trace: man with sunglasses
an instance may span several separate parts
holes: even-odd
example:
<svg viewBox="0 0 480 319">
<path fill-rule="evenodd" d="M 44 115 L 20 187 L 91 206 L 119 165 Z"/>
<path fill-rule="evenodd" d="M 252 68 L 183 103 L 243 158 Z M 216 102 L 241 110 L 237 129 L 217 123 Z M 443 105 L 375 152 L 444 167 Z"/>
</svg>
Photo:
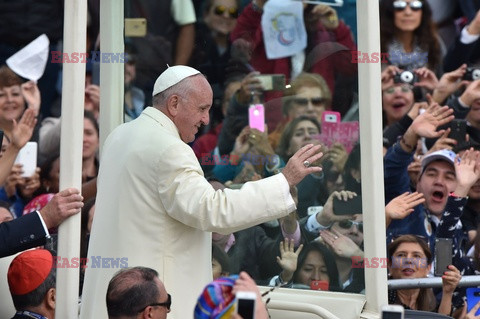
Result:
<svg viewBox="0 0 480 319">
<path fill-rule="evenodd" d="M 319 234 L 323 241 L 330 249 L 334 253 L 336 265 L 339 273 L 339 279 L 341 291 L 358 293 L 363 291 L 365 287 L 363 268 L 352 268 L 352 257 L 363 256 L 363 216 L 361 212 L 352 210 L 350 215 L 344 215 L 338 214 L 340 210 L 335 210 L 335 206 L 334 202 L 338 199 L 340 201 L 348 201 L 357 196 L 356 193 L 349 191 L 334 191 L 330 196 L 323 207 L 317 207 L 316 212 L 307 218 L 301 220 L 302 228 L 306 237 L 309 241 L 316 239 Z"/>
<path fill-rule="evenodd" d="M 109 319 L 127 319 L 142 318 L 165 319 L 170 311 L 172 301 L 163 284 L 159 278 L 157 272 L 153 269 L 145 267 L 135 267 L 119 270 L 109 282 L 106 298 L 107 308 Z"/>
</svg>

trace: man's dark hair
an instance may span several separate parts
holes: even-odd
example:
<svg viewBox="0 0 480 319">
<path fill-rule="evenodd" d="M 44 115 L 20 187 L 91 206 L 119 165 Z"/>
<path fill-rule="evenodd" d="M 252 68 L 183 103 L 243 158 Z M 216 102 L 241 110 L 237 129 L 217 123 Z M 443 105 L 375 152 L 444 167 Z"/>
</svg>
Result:
<svg viewBox="0 0 480 319">
<path fill-rule="evenodd" d="M 28 308 L 35 307 L 39 306 L 43 301 L 49 289 L 56 287 L 56 268 L 52 267 L 51 271 L 45 280 L 34 290 L 26 294 L 22 295 L 13 295 L 12 293 L 12 298 L 14 306 L 17 311 L 27 310 Z"/>
<path fill-rule="evenodd" d="M 146 267 L 135 267 L 123 269 L 116 273 L 110 281 L 108 286 L 106 298 L 107 308 L 108 314 L 110 318 L 114 318 L 124 316 L 136 316 L 139 310 L 153 303 L 157 303 L 160 297 L 160 292 L 156 282 L 154 280 L 158 275 L 157 271 Z"/>
</svg>

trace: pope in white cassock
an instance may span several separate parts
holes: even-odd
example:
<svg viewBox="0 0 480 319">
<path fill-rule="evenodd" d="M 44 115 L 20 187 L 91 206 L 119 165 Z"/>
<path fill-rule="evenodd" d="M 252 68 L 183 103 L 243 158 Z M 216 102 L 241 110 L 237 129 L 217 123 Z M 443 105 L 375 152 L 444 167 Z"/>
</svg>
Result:
<svg viewBox="0 0 480 319">
<path fill-rule="evenodd" d="M 309 174 L 319 172 L 322 168 L 309 166 L 323 155 L 318 153 L 320 146 L 307 145 L 294 155 L 280 174 L 254 182 L 247 183 L 239 190 L 214 190 L 204 177 L 201 167 L 188 143 L 193 141 L 200 126 L 208 124 L 213 94 L 209 83 L 199 71 L 186 66 L 172 66 L 161 74 L 156 81 L 153 92 L 153 107 L 147 107 L 136 120 L 120 125 L 107 138 L 102 152 L 98 182 L 96 209 L 87 257 L 98 256 L 106 258 L 128 258 L 128 266 L 145 266 L 157 270 L 161 279 L 172 296 L 172 306 L 167 318 L 180 319 L 192 318 L 196 299 L 206 285 L 212 280 L 211 257 L 211 232 L 230 233 L 287 215 L 296 208 L 289 189 Z M 108 283 L 118 268 L 96 268 L 88 267 L 86 271 L 82 297 L 81 318 L 99 319 L 108 318 L 105 299 Z M 135 312 L 148 305 L 136 305 Z"/>
</svg>

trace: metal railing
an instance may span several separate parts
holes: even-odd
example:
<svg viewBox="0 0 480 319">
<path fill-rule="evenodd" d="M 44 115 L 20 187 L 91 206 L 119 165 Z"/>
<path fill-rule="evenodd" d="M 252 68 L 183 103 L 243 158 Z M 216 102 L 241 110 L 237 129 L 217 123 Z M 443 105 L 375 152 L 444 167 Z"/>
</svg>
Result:
<svg viewBox="0 0 480 319">
<path fill-rule="evenodd" d="M 431 278 L 405 279 L 394 279 L 388 280 L 388 289 L 398 289 L 421 288 L 437 288 L 442 287 L 442 277 L 433 277 Z M 463 276 L 458 285 L 458 287 L 480 286 L 480 276 L 476 275 L 470 276 Z"/>
</svg>

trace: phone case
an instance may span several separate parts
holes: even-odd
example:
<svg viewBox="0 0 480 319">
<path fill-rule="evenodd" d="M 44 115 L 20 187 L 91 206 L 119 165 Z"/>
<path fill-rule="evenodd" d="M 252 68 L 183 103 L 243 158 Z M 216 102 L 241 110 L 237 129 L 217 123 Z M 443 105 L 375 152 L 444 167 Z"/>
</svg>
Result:
<svg viewBox="0 0 480 319">
<path fill-rule="evenodd" d="M 249 124 L 250 128 L 254 128 L 262 132 L 264 132 L 265 119 L 264 112 L 264 106 L 261 104 L 254 104 L 256 105 L 251 105 L 249 109 Z"/>
<path fill-rule="evenodd" d="M 479 302 L 480 302 L 480 288 L 472 287 L 466 289 L 466 294 L 468 309 L 467 307 L 467 312 L 470 312 L 473 307 Z M 475 313 L 475 317 L 476 316 L 480 315 L 480 309 Z"/>
<path fill-rule="evenodd" d="M 358 195 L 346 201 L 342 200 L 341 200 L 335 197 L 333 199 L 333 213 L 336 215 L 348 215 L 361 214 L 362 212 L 362 199 L 360 195 Z"/>
<path fill-rule="evenodd" d="M 317 290 L 328 291 L 329 289 L 329 282 L 325 281 L 317 280 L 313 280 L 310 282 L 310 286 L 311 290 Z"/>
<path fill-rule="evenodd" d="M 434 271 L 435 276 L 442 276 L 445 271 L 447 271 L 447 266 L 452 264 L 452 238 L 436 238 L 435 241 L 435 273 Z"/>
<path fill-rule="evenodd" d="M 37 142 L 28 142 L 19 152 L 15 161 L 15 163 L 19 163 L 23 165 L 23 172 L 22 177 L 31 177 L 35 172 L 37 165 Z"/>
</svg>

